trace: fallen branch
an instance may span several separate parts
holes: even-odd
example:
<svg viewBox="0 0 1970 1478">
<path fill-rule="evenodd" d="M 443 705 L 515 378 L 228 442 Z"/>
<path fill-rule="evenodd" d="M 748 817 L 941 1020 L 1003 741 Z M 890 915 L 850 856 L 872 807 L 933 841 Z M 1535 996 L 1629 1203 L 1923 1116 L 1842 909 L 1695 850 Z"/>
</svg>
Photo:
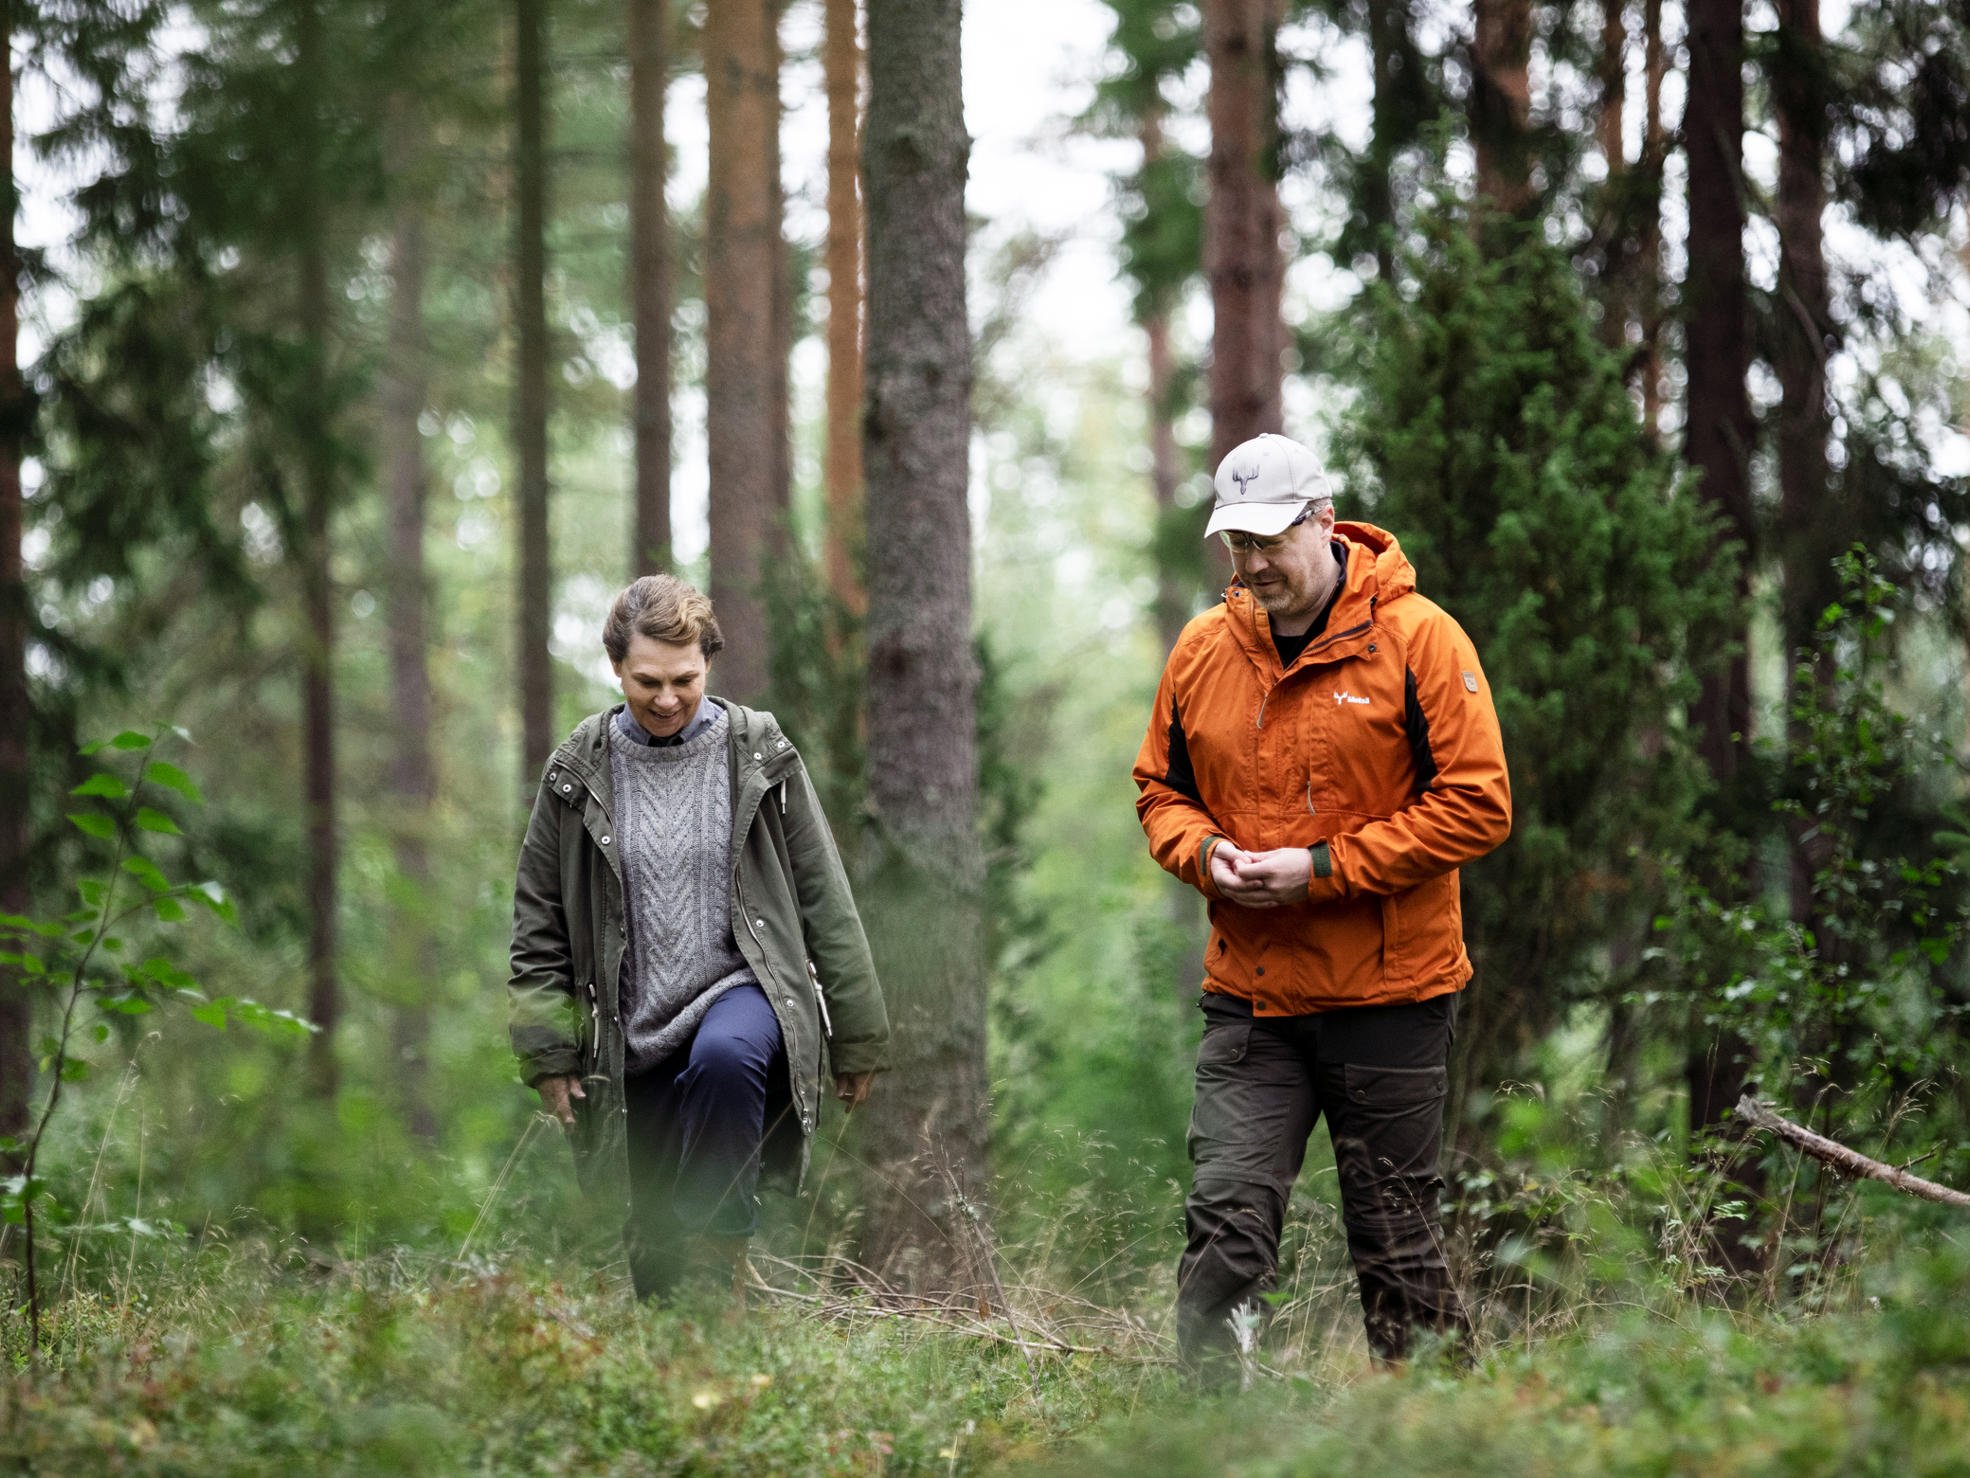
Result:
<svg viewBox="0 0 1970 1478">
<path fill-rule="evenodd" d="M 1869 1158 L 1852 1149 L 1783 1118 L 1761 1101 L 1748 1094 L 1741 1096 L 1735 1110 L 1739 1119 L 1765 1130 L 1806 1153 L 1850 1175 L 1878 1180 L 1908 1194 L 1939 1203 L 1970 1210 L 1970 1195 L 1912 1174 L 1905 1170 Z"/>
</svg>

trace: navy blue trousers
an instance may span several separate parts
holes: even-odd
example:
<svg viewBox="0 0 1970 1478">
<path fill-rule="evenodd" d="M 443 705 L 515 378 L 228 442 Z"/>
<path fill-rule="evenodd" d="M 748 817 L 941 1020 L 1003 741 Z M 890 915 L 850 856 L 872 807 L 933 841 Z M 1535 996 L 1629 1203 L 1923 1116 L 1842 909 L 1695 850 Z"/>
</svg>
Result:
<svg viewBox="0 0 1970 1478">
<path fill-rule="evenodd" d="M 631 1204 L 626 1240 L 638 1293 L 658 1292 L 676 1279 L 677 1259 L 687 1237 L 744 1238 L 756 1230 L 761 1148 L 771 1120 L 784 1113 L 790 1100 L 779 1024 L 761 988 L 742 984 L 715 1000 L 690 1042 L 655 1067 L 627 1078 L 626 1095 Z"/>
</svg>

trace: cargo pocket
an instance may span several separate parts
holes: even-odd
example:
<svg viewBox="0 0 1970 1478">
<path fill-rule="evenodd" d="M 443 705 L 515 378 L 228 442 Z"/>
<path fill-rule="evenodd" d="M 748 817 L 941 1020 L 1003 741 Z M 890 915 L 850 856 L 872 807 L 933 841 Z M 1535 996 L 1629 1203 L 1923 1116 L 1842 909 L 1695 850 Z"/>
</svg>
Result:
<svg viewBox="0 0 1970 1478">
<path fill-rule="evenodd" d="M 1249 1004 L 1206 991 L 1200 998 L 1199 1007 L 1205 1018 L 1204 1034 L 1198 1050 L 1197 1065 L 1201 1073 L 1206 1067 L 1234 1065 L 1243 1061 L 1248 1051 L 1252 1025 L 1252 1013 Z"/>
</svg>

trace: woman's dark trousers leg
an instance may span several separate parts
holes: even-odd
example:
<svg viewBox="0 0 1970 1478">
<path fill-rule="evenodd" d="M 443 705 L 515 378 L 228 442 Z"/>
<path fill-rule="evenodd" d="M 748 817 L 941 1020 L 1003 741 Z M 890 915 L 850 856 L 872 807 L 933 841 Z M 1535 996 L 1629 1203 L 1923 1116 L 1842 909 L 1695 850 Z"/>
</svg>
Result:
<svg viewBox="0 0 1970 1478">
<path fill-rule="evenodd" d="M 632 1278 L 639 1298 L 668 1291 L 683 1273 L 693 1236 L 735 1241 L 750 1236 L 756 1228 L 760 1153 L 772 1109 L 783 1113 L 787 1095 L 783 1049 L 777 1021 L 762 990 L 750 985 L 733 988 L 713 1003 L 690 1042 L 654 1068 L 626 1080 L 631 1206 L 627 1238 Z"/>
</svg>

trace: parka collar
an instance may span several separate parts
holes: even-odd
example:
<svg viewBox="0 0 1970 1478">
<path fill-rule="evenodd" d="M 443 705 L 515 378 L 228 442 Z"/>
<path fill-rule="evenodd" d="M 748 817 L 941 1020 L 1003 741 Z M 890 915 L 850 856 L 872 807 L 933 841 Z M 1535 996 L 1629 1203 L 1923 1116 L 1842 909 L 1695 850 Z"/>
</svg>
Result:
<svg viewBox="0 0 1970 1478">
<path fill-rule="evenodd" d="M 742 796 L 749 785 L 760 781 L 767 787 L 780 781 L 798 762 L 798 754 L 771 714 L 714 696 L 709 699 L 728 712 L 735 793 Z M 616 716 L 626 705 L 618 703 L 585 719 L 554 752 L 549 770 L 569 770 L 580 777 L 606 806 L 612 802 L 612 778 L 608 751 Z"/>
<path fill-rule="evenodd" d="M 1372 628 L 1378 607 L 1415 590 L 1415 571 L 1392 534 L 1370 524 L 1337 521 L 1332 535 L 1348 548 L 1345 574 L 1322 636 L 1307 647 L 1296 666 L 1352 650 Z M 1240 580 L 1235 579 L 1224 594 L 1229 627 L 1242 649 L 1262 672 L 1282 674 L 1267 615 Z"/>
</svg>

